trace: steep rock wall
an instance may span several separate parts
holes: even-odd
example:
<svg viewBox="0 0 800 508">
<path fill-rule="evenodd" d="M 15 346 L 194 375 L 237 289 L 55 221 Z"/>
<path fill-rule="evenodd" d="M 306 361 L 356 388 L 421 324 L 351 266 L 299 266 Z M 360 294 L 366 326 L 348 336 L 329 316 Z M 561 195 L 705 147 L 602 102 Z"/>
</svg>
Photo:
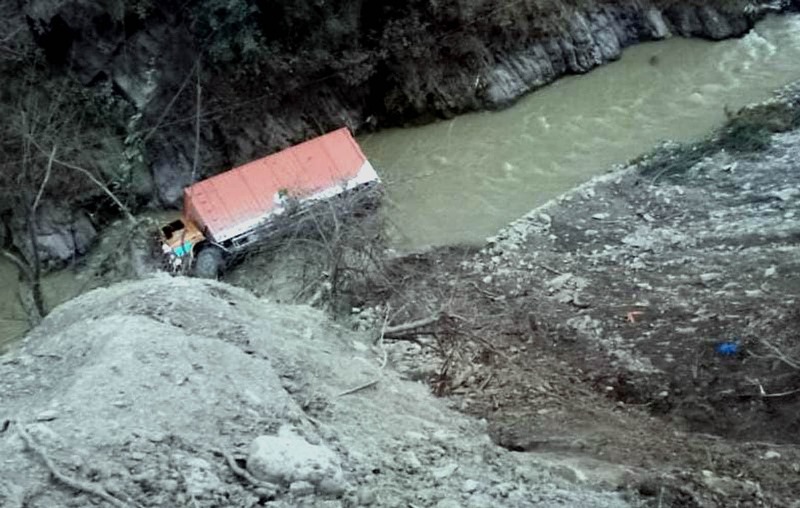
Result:
<svg viewBox="0 0 800 508">
<path fill-rule="evenodd" d="M 190 183 L 194 157 L 197 90 L 201 89 L 199 178 L 344 124 L 358 130 L 452 116 L 469 110 L 504 107 L 524 94 L 567 74 L 582 73 L 618 57 L 625 46 L 675 35 L 719 39 L 744 34 L 764 10 L 789 7 L 784 4 L 645 0 L 633 2 L 526 0 L 499 6 L 487 0 L 335 1 L 220 2 L 212 0 L 119 3 L 109 0 L 35 0 L 26 4 L 25 13 L 36 40 L 53 64 L 75 74 L 86 87 L 109 87 L 142 114 L 140 133 L 155 183 L 155 195 L 162 204 L 177 206 L 183 186 Z M 242 8 L 234 12 L 228 7 L 235 4 Z"/>
</svg>

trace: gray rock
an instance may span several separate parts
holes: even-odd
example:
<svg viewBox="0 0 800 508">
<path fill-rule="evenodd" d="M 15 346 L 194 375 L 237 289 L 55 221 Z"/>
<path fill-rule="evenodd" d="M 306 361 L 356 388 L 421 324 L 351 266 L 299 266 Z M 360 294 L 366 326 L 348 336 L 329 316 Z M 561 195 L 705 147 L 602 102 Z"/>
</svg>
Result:
<svg viewBox="0 0 800 508">
<path fill-rule="evenodd" d="M 651 36 L 655 39 L 663 39 L 670 35 L 670 31 L 663 17 L 662 13 L 658 10 L 653 8 L 653 9 L 648 10 L 645 16 L 647 22 L 650 26 L 651 32 Z"/>
<path fill-rule="evenodd" d="M 40 204 L 37 213 L 37 235 L 35 241 L 41 263 L 46 267 L 56 266 L 72 259 L 77 256 L 85 253 L 97 236 L 97 232 L 86 213 L 80 210 L 74 211 L 47 201 Z M 22 215 L 18 215 L 13 218 L 12 229 L 13 243 L 24 255 L 28 260 L 32 259 L 33 253 L 31 244 L 26 225 L 26 220 Z"/>
<path fill-rule="evenodd" d="M 478 489 L 480 485 L 477 481 L 470 479 L 464 481 L 462 485 L 462 491 L 466 493 L 470 494 L 474 493 Z"/>
<path fill-rule="evenodd" d="M 727 19 L 712 7 L 706 5 L 698 7 L 698 16 L 704 28 L 704 35 L 717 40 L 723 39 L 732 36 L 734 31 Z"/>
<path fill-rule="evenodd" d="M 356 495 L 356 499 L 359 506 L 369 506 L 374 504 L 377 500 L 377 496 L 374 489 L 369 488 L 365 487 L 361 487 L 358 491 Z"/>
<path fill-rule="evenodd" d="M 166 206 L 171 207 L 179 207 L 182 202 L 184 188 L 190 184 L 191 174 L 191 165 L 184 155 L 180 152 L 173 150 L 165 150 L 153 163 L 151 167 L 157 196 L 160 202 Z"/>
<path fill-rule="evenodd" d="M 247 462 L 247 469 L 254 476 L 265 481 L 288 484 L 299 481 L 306 481 L 316 485 L 320 484 L 325 478 L 336 478 L 341 479 L 342 475 L 339 459 L 333 451 L 323 445 L 312 445 L 303 438 L 294 433 L 290 427 L 284 426 L 279 431 L 278 436 L 259 436 L 252 442 Z"/>
<path fill-rule="evenodd" d="M 453 475 L 458 468 L 458 464 L 454 463 L 449 464 L 444 466 L 433 470 L 432 473 L 433 477 L 438 480 L 442 480 L 447 478 Z"/>
<path fill-rule="evenodd" d="M 196 457 L 191 457 L 184 460 L 184 476 L 186 484 L 186 490 L 189 495 L 195 497 L 203 497 L 213 493 L 221 488 L 223 484 L 213 471 L 211 464 L 202 458 Z"/>
<path fill-rule="evenodd" d="M 315 490 L 314 484 L 306 481 L 297 481 L 291 483 L 289 487 L 289 492 L 296 496 L 307 496 L 313 494 Z"/>
</svg>

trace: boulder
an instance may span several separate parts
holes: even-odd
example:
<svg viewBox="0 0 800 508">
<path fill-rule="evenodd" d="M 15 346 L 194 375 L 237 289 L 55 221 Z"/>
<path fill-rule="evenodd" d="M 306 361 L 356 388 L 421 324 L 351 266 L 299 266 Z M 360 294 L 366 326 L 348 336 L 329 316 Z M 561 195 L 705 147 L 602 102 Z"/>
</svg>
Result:
<svg viewBox="0 0 800 508">
<path fill-rule="evenodd" d="M 37 229 L 35 244 L 39 254 L 40 261 L 44 267 L 50 267 L 57 266 L 85 253 L 97 236 L 97 232 L 88 215 L 83 210 L 71 210 L 64 206 L 45 201 L 38 208 L 36 221 Z M 27 230 L 25 217 L 18 214 L 12 219 L 11 232 L 13 243 L 24 255 L 28 259 L 32 259 L 32 246 Z"/>
<path fill-rule="evenodd" d="M 307 482 L 317 487 L 324 494 L 334 494 L 343 490 L 344 480 L 338 456 L 330 449 L 323 445 L 315 445 L 308 442 L 287 426 L 282 426 L 277 435 L 265 435 L 257 437 L 252 443 L 247 461 L 247 469 L 255 477 L 265 481 L 287 485 L 297 482 Z"/>
</svg>

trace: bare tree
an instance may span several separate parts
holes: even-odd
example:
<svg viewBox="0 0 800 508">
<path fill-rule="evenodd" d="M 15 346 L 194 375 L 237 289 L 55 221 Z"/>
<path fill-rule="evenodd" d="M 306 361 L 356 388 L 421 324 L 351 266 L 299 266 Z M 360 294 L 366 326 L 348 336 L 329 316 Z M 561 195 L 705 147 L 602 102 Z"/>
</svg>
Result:
<svg viewBox="0 0 800 508">
<path fill-rule="evenodd" d="M 43 261 L 40 255 L 41 219 L 45 203 L 71 210 L 79 201 L 109 199 L 130 221 L 134 220 L 124 200 L 112 191 L 112 186 L 100 170 L 122 162 L 121 150 L 114 150 L 114 129 L 103 116 L 99 98 L 89 95 L 67 75 L 53 75 L 30 40 L 27 25 L 22 21 L 14 28 L 4 17 L 0 22 L 0 71 L 3 75 L 4 94 L 0 95 L 0 148 L 0 225 L 3 229 L 0 257 L 10 261 L 19 271 L 22 283 L 20 296 L 33 325 L 47 313 L 41 286 Z"/>
</svg>

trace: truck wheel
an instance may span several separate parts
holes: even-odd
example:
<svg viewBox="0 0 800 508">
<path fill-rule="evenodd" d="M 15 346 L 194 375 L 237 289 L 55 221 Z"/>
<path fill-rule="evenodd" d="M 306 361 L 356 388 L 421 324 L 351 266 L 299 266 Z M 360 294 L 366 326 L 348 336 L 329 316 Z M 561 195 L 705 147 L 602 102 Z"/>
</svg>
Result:
<svg viewBox="0 0 800 508">
<path fill-rule="evenodd" d="M 209 246 L 201 250 L 198 254 L 195 260 L 193 270 L 193 275 L 200 278 L 217 279 L 220 275 L 224 267 L 224 258 L 223 251 L 217 247 Z"/>
</svg>

